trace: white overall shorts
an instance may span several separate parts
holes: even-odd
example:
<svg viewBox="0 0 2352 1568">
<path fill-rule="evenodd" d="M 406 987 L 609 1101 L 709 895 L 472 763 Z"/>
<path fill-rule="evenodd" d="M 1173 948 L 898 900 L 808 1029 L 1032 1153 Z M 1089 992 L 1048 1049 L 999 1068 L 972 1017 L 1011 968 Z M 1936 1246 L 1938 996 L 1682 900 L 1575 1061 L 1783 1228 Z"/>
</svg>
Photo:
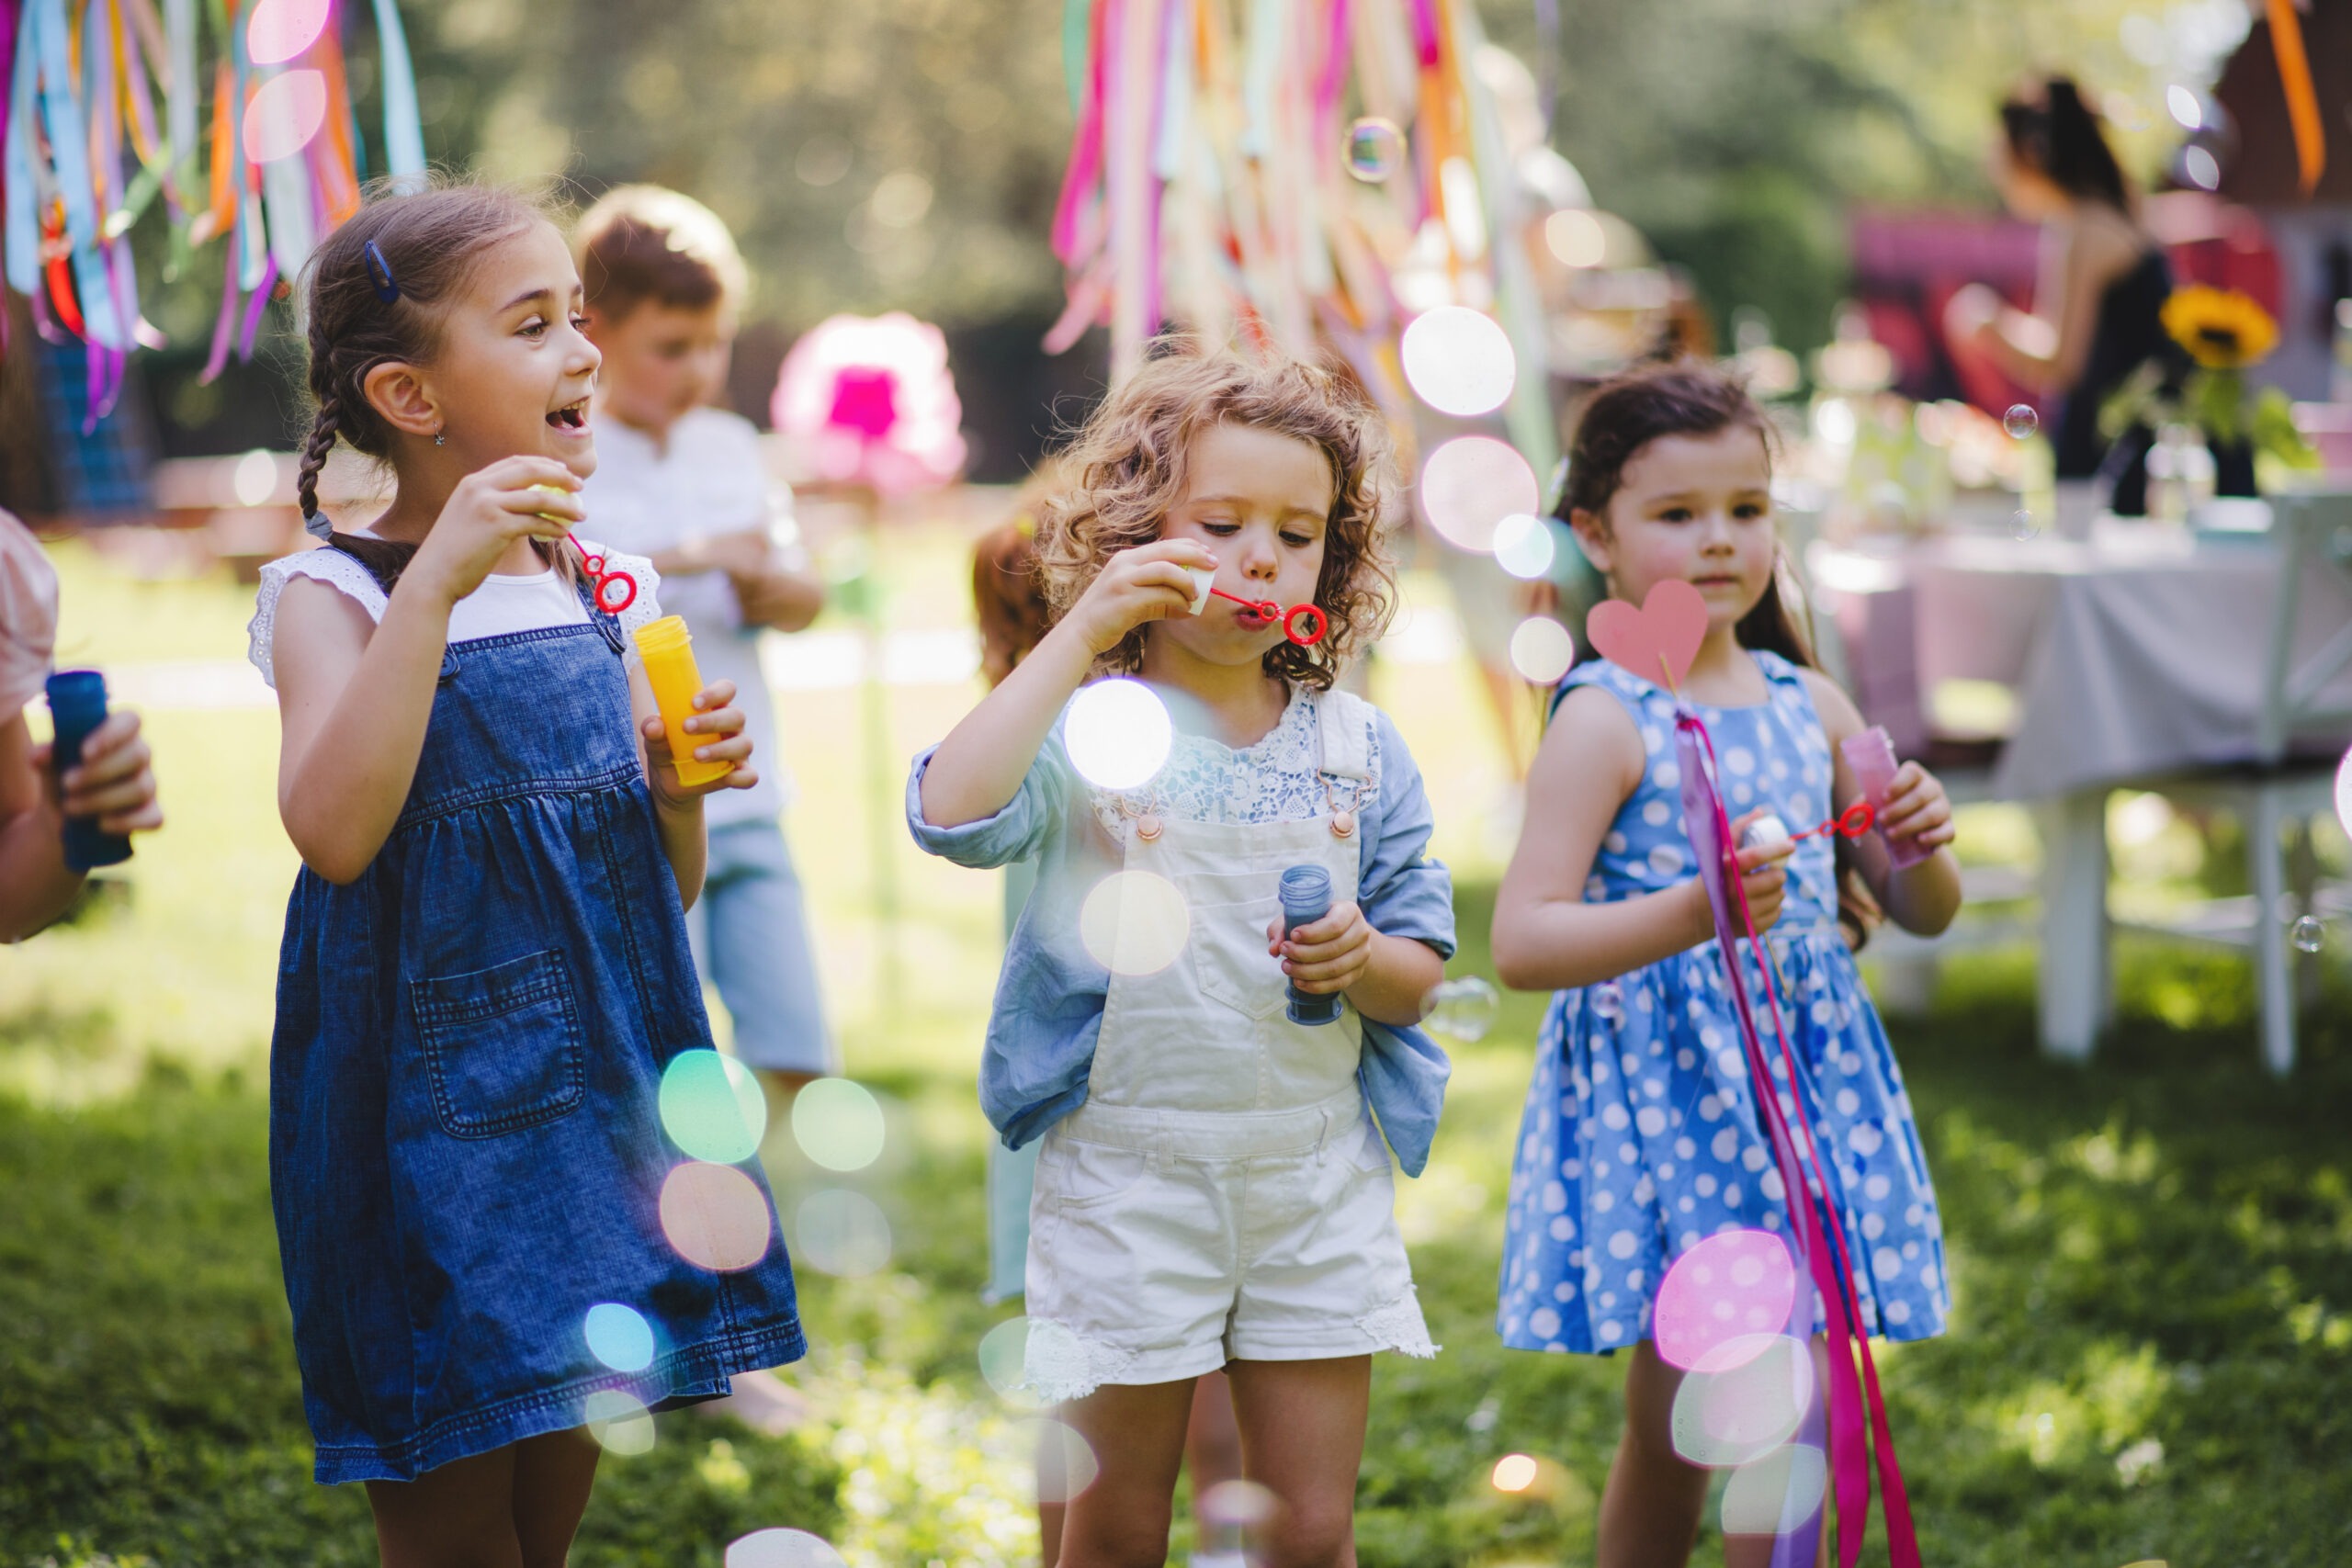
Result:
<svg viewBox="0 0 2352 1568">
<path fill-rule="evenodd" d="M 1290 1021 L 1282 964 L 1266 950 L 1280 874 L 1291 865 L 1321 864 L 1331 875 L 1333 903 L 1356 897 L 1361 850 L 1353 810 L 1368 783 L 1374 709 L 1351 694 L 1327 692 L 1315 698 L 1328 809 L 1311 820 L 1255 824 L 1194 823 L 1148 813 L 1125 820 L 1125 869 L 1167 878 L 1189 912 L 1189 936 L 1172 961 L 1152 974 L 1112 976 L 1085 1103 L 1045 1134 L 1035 1178 L 1026 1279 L 1029 1383 L 1049 1400 L 1080 1398 L 1103 1384 L 1145 1385 L 1202 1375 L 1234 1359 L 1305 1361 L 1391 1349 L 1433 1357 L 1395 1217 L 1392 1164 L 1357 1083 L 1363 1022 L 1351 1005 L 1335 1023 L 1311 1027 Z"/>
</svg>

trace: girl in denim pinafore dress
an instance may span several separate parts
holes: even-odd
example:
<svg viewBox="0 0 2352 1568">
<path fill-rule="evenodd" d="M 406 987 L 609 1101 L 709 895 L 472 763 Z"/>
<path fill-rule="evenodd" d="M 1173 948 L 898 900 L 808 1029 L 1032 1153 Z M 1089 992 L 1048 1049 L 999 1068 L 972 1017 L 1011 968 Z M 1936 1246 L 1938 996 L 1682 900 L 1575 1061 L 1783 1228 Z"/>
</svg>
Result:
<svg viewBox="0 0 2352 1568">
<path fill-rule="evenodd" d="M 659 1100 L 665 1067 L 683 1053 L 713 1048 L 683 917 L 701 874 L 700 800 L 659 772 L 667 756 L 624 652 L 623 626 L 557 551 L 580 511 L 563 481 L 594 461 L 566 414 L 597 364 L 585 337 L 530 317 L 513 336 L 496 329 L 541 273 L 558 300 L 579 288 L 560 235 L 503 195 L 463 188 L 378 202 L 325 243 L 311 287 L 312 379 L 327 439 L 313 435 L 303 475 L 304 506 L 329 546 L 266 569 L 253 655 L 280 691 L 288 738 L 281 807 L 305 862 L 288 907 L 272 1053 L 271 1183 L 319 1482 L 368 1481 L 386 1563 L 444 1562 L 510 1529 L 526 1562 L 558 1562 L 585 1504 L 596 1449 L 570 1429 L 727 1393 L 729 1374 L 778 1365 L 804 1353 L 790 1267 L 757 1163 L 707 1164 L 667 1141 Z M 330 533 L 312 499 L 317 463 L 335 434 L 388 453 L 401 482 L 437 501 L 439 475 L 458 472 L 419 547 L 399 499 L 368 534 Z M 396 336 L 429 311 L 436 318 L 435 443 L 410 442 L 396 397 L 355 417 L 345 345 Z M 740 761 L 748 750 L 722 685 L 698 698 L 700 755 Z M 546 444 L 485 396 L 503 378 L 553 408 Z M 347 758 L 376 747 L 379 768 L 413 761 L 397 796 Z M 615 557 L 640 588 L 628 622 L 657 615 L 650 565 Z M 436 265 L 467 218 L 490 231 L 462 265 Z M 399 296 L 352 299 L 347 284 L 383 271 Z M 463 549 L 502 570 L 467 579 Z M 477 364 L 489 388 L 450 383 Z M 356 824 L 390 818 L 378 843 Z"/>
</svg>

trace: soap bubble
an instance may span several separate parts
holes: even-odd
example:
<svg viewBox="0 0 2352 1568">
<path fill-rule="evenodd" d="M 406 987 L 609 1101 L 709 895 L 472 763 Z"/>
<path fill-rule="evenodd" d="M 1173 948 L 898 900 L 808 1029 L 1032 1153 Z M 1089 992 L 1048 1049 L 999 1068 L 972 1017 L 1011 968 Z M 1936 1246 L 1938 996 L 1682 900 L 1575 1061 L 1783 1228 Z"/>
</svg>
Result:
<svg viewBox="0 0 2352 1568">
<path fill-rule="evenodd" d="M 770 1240 L 771 1219 L 766 1198 L 752 1178 L 733 1165 L 690 1161 L 676 1166 L 664 1180 L 658 1205 L 663 1234 L 682 1257 L 697 1267 L 715 1271 L 731 1271 L 751 1268 L 765 1257 Z"/>
<path fill-rule="evenodd" d="M 1726 1339 L 1703 1355 L 1684 1377 L 1674 1400 L 1671 1421 L 1673 1446 L 1690 1464 L 1721 1468 L 1744 1464 L 1785 1442 L 1795 1433 L 1814 1394 L 1814 1366 L 1808 1347 L 1799 1339 L 1778 1334 L 1758 1334 Z"/>
<path fill-rule="evenodd" d="M 616 1371 L 633 1372 L 644 1371 L 653 1361 L 656 1347 L 652 1329 L 643 1315 L 628 1306 L 615 1303 L 602 1303 L 591 1307 L 585 1316 L 583 1330 L 587 1347 L 599 1361 Z"/>
<path fill-rule="evenodd" d="M 246 21 L 248 62 L 255 66 L 278 64 L 300 55 L 315 42 L 328 21 L 330 0 L 259 0 Z"/>
<path fill-rule="evenodd" d="M 1147 783 L 1163 767 L 1172 745 L 1173 725 L 1163 700 L 1145 683 L 1132 679 L 1115 678 L 1096 682 L 1081 689 L 1072 700 L 1064 728 L 1064 743 L 1074 768 L 1093 785 L 1109 790 L 1127 790 Z"/>
<path fill-rule="evenodd" d="M 646 1404 L 623 1391 L 607 1389 L 589 1393 L 583 1404 L 583 1420 L 591 1435 L 608 1453 L 623 1456 L 639 1455 L 650 1450 L 655 1442 L 654 1422 Z"/>
<path fill-rule="evenodd" d="M 246 105 L 242 126 L 243 146 L 248 162 L 258 165 L 299 154 L 318 133 L 324 120 L 328 96 L 324 78 L 318 70 L 289 70 L 262 82 Z"/>
<path fill-rule="evenodd" d="M 832 1171 L 854 1171 L 871 1165 L 881 1154 L 887 1134 L 883 1109 L 873 1094 L 855 1081 L 843 1078 L 820 1078 L 804 1087 L 794 1100 L 790 1120 L 797 1143 L 811 1161 Z"/>
<path fill-rule="evenodd" d="M 1001 1398 L 1020 1408 L 1035 1410 L 1050 1403 L 1038 1394 L 1029 1377 L 1033 1352 L 1038 1361 L 1049 1364 L 1066 1363 L 1083 1357 L 1082 1349 L 1071 1331 L 1057 1325 L 1017 1316 L 996 1325 L 984 1336 L 978 1347 L 978 1359 L 983 1377 Z"/>
<path fill-rule="evenodd" d="M 1091 1447 L 1079 1432 L 1062 1421 L 1042 1417 L 1013 1422 L 1009 1434 L 1018 1451 L 1032 1461 L 1027 1467 L 1034 1480 L 1033 1504 L 1066 1505 L 1091 1486 L 1100 1472 L 1100 1463 Z"/>
<path fill-rule="evenodd" d="M 1395 122 L 1384 118 L 1368 116 L 1358 118 L 1350 126 L 1345 144 L 1345 160 L 1349 173 L 1359 181 L 1374 184 L 1385 182 L 1403 164 L 1406 148 L 1404 134 Z"/>
<path fill-rule="evenodd" d="M 1510 397 L 1515 379 L 1515 357 L 1507 333 L 1489 315 L 1463 306 L 1442 306 L 1418 316 L 1400 335 L 1399 353 L 1404 374 L 1414 393 L 1441 413 L 1462 417 L 1480 415 L 1498 408 Z"/>
<path fill-rule="evenodd" d="M 2038 522 L 2030 509 L 2018 508 L 2011 517 L 2011 533 L 2013 537 L 2021 542 L 2029 541 L 2038 536 L 2040 530 Z"/>
<path fill-rule="evenodd" d="M 1611 1023 L 1622 1021 L 1624 1012 L 1622 991 L 1617 980 L 1610 979 L 1600 982 L 1591 987 L 1589 993 L 1590 1008 L 1597 1018 Z"/>
<path fill-rule="evenodd" d="M 1130 976 L 1148 976 L 1165 968 L 1181 954 L 1189 938 L 1190 916 L 1183 897 L 1168 879 L 1148 871 L 1133 870 L 1111 874 L 1095 886 L 1083 901 L 1079 919 L 1080 940 L 1090 956 L 1114 974 Z"/>
<path fill-rule="evenodd" d="M 1500 522 L 1514 514 L 1533 514 L 1539 510 L 1540 493 L 1536 477 L 1525 459 L 1506 442 L 1485 436 L 1460 436 L 1442 444 L 1430 456 L 1422 470 L 1419 486 L 1421 504 L 1431 526 L 1448 542 L 1461 548 L 1483 553 L 1492 550 Z"/>
<path fill-rule="evenodd" d="M 1497 1491 L 1508 1494 L 1524 1493 L 1532 1486 L 1540 1472 L 1540 1462 L 1532 1456 L 1521 1452 L 1504 1456 L 1494 1464 L 1490 1476 L 1491 1484 Z"/>
<path fill-rule="evenodd" d="M 1742 1339 L 1758 1353 L 1765 1348 L 1757 1337 L 1775 1333 L 1785 1325 L 1796 1298 L 1797 1270 L 1785 1245 L 1779 1236 L 1761 1230 L 1739 1229 L 1710 1235 L 1675 1259 L 1659 1284 L 1654 1313 L 1654 1337 L 1659 1357 L 1673 1366 L 1690 1369 L 1733 1339 Z"/>
<path fill-rule="evenodd" d="M 726 1549 L 722 1568 L 846 1568 L 845 1559 L 823 1539 L 796 1529 L 767 1529 L 737 1539 Z"/>
<path fill-rule="evenodd" d="M 1430 992 L 1424 1003 L 1428 1028 L 1464 1043 L 1473 1043 L 1484 1038 L 1492 1027 L 1500 1001 L 1496 987 L 1479 976 L 1465 976 L 1442 982 Z"/>
<path fill-rule="evenodd" d="M 1544 578 L 1553 568 L 1556 548 L 1551 527 L 1542 518 L 1524 513 L 1505 516 L 1497 526 L 1494 537 L 1494 553 L 1498 563 L 1513 577 L 1531 581 Z"/>
<path fill-rule="evenodd" d="M 1818 1448 L 1791 1442 L 1736 1469 L 1725 1487 L 1721 1507 L 1722 1529 L 1726 1535 L 1783 1535 L 1794 1531 L 1813 1517 L 1824 1500 L 1826 1476 L 1826 1457 Z"/>
<path fill-rule="evenodd" d="M 1575 659 L 1575 644 L 1566 626 L 1546 615 L 1534 615 L 1523 620 L 1511 635 L 1509 653 L 1512 666 L 1524 680 L 1538 685 L 1552 686 L 1566 674 Z"/>
<path fill-rule="evenodd" d="M 679 1053 L 663 1070 L 658 1096 L 658 1108 L 664 1131 L 684 1153 L 697 1160 L 733 1165 L 755 1154 L 765 1130 L 766 1106 L 763 1092 L 754 1074 L 737 1060 L 712 1050 L 696 1048 Z"/>
<path fill-rule="evenodd" d="M 2321 921 L 2313 917 L 2306 915 L 2295 920 L 2290 928 L 2290 941 L 2296 949 L 2306 953 L 2316 953 L 2323 949 L 2324 939 L 2324 930 Z"/>
<path fill-rule="evenodd" d="M 2003 422 L 2004 428 L 2009 436 L 2020 442 L 2037 434 L 2039 427 L 2038 411 L 2030 404 L 2019 402 L 2011 405 L 2007 409 Z"/>
<path fill-rule="evenodd" d="M 878 1272 L 889 1263 L 893 1240 L 888 1218 L 873 1200 L 853 1190 L 831 1189 L 813 1194 L 802 1201 L 796 1213 L 797 1260 L 826 1274 L 842 1278 L 864 1278 Z"/>
</svg>

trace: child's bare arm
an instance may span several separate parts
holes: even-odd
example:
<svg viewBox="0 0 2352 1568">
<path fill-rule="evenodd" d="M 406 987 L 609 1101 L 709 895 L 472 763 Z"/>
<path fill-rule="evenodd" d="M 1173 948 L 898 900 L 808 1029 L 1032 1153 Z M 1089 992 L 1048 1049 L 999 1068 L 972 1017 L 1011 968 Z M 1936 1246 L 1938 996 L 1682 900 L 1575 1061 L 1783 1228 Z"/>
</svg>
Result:
<svg viewBox="0 0 2352 1568">
<path fill-rule="evenodd" d="M 402 575 L 379 624 L 340 591 L 300 576 L 285 585 L 277 607 L 272 659 L 279 693 L 282 731 L 278 795 L 281 818 L 304 863 L 331 882 L 348 883 L 361 875 L 389 836 L 408 796 L 434 703 L 451 608 L 487 576 L 507 547 L 522 537 L 560 538 L 578 520 L 577 480 L 553 459 L 517 457 L 503 460 L 461 480 L 424 544 Z M 534 486 L 560 486 L 565 493 L 551 494 Z"/>
<path fill-rule="evenodd" d="M 939 745 L 923 774 L 920 792 L 923 820 L 933 827 L 951 828 L 990 818 L 1012 800 L 1064 705 L 1085 679 L 1098 655 L 1113 648 L 1138 625 L 1188 612 L 1193 592 L 1186 567 L 1215 568 L 1215 558 L 1195 541 L 1160 540 L 1120 552 L 1110 559 L 1076 605 Z"/>
<path fill-rule="evenodd" d="M 1884 834 L 1911 837 L 1937 852 L 1913 866 L 1896 871 L 1878 836 L 1866 834 L 1853 843 L 1860 874 L 1887 916 L 1905 931 L 1930 937 L 1945 930 L 1958 912 L 1962 899 L 1957 860 L 1949 848 L 1955 835 L 1951 805 L 1942 784 L 1916 761 L 1905 763 L 1895 773 L 1888 801 L 1876 824 Z M 1806 680 L 1824 727 L 1834 764 L 1833 814 L 1840 814 L 1860 796 L 1860 789 L 1841 752 L 1842 741 L 1867 727 L 1845 691 L 1826 677 L 1808 671 Z"/>
<path fill-rule="evenodd" d="M 1547 731 L 1527 781 L 1525 818 L 1519 843 L 1498 894 L 1491 940 L 1498 976 L 1512 988 L 1536 990 L 1579 987 L 1627 973 L 1703 942 L 1715 933 L 1703 883 L 1694 878 L 1658 891 L 1605 904 L 1587 904 L 1584 895 L 1593 861 L 1618 809 L 1639 785 L 1646 762 L 1642 739 L 1622 707 L 1607 693 L 1590 687 L 1569 694 Z M 1749 908 L 1759 932 L 1776 921 L 1786 881 L 1782 863 L 1793 846 L 1782 844 L 1738 852 Z"/>
</svg>

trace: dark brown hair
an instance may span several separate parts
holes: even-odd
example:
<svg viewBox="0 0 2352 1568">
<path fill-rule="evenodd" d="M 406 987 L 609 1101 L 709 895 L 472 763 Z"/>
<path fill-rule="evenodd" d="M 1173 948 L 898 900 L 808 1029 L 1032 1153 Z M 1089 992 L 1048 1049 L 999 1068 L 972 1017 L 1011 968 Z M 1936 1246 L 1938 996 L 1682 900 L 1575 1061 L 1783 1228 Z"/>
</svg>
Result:
<svg viewBox="0 0 2352 1568">
<path fill-rule="evenodd" d="M 2128 213 L 2132 206 L 2125 177 L 2097 118 L 2084 100 L 2073 79 L 2058 75 L 2044 82 L 2039 100 L 2020 96 L 2004 102 L 1999 111 L 2009 151 L 2015 162 L 2039 172 L 2075 199 L 2097 201 Z"/>
<path fill-rule="evenodd" d="M 1394 574 L 1384 535 L 1389 495 L 1390 441 L 1379 415 L 1351 382 L 1330 370 L 1280 355 L 1250 361 L 1227 352 L 1204 353 L 1181 339 L 1169 341 L 1100 405 L 1062 453 L 1069 484 L 1048 495 L 1039 511 L 1036 540 L 1040 574 L 1056 620 L 1073 605 L 1113 554 L 1159 538 L 1168 513 L 1187 491 L 1193 437 L 1224 423 L 1270 431 L 1314 445 L 1329 464 L 1334 487 L 1315 601 L 1329 619 L 1326 637 L 1310 649 L 1282 640 L 1262 657 L 1266 674 L 1318 690 L 1329 688 L 1352 652 L 1384 630 L 1393 607 Z M 1140 668 L 1147 628 L 1138 628 L 1096 662 L 1102 673 L 1131 673 Z"/>
<path fill-rule="evenodd" d="M 1739 380 L 1700 361 L 1684 360 L 1632 372 L 1603 384 L 1583 406 L 1568 457 L 1566 482 L 1555 513 L 1565 524 L 1581 511 L 1606 524 L 1608 503 L 1622 486 L 1625 468 L 1651 443 L 1667 435 L 1710 436 L 1730 428 L 1754 430 L 1770 461 L 1775 443 L 1775 429 Z M 1804 602 L 1785 553 L 1776 547 L 1773 575 L 1761 599 L 1739 622 L 1735 631 L 1741 647 L 1774 652 L 1800 666 L 1814 667 L 1811 637 L 1801 616 Z"/>
<path fill-rule="evenodd" d="M 744 263 L 725 224 L 705 206 L 678 192 L 650 185 L 619 186 L 599 199 L 581 220 L 574 241 L 587 304 L 616 321 L 647 301 L 692 310 L 741 300 L 747 288 Z"/>
</svg>

